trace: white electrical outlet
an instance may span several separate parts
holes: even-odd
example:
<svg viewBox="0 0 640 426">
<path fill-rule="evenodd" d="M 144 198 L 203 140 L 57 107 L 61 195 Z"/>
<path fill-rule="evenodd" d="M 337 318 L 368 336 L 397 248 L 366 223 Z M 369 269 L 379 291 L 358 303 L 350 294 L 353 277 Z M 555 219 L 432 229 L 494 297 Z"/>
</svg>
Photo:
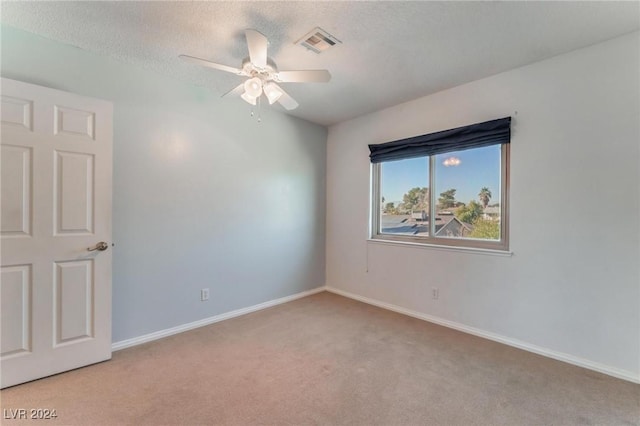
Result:
<svg viewBox="0 0 640 426">
<path fill-rule="evenodd" d="M 432 299 L 438 299 L 439 297 L 439 288 L 432 288 Z"/>
<path fill-rule="evenodd" d="M 207 288 L 203 288 L 205 289 L 201 289 L 201 301 L 205 301 L 209 300 L 209 289 Z"/>
</svg>

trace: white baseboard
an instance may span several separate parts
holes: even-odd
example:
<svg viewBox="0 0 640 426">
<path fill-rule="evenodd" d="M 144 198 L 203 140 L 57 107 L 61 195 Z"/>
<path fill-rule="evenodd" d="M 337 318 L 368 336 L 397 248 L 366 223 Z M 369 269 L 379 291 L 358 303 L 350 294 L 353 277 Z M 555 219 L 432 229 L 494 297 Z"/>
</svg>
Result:
<svg viewBox="0 0 640 426">
<path fill-rule="evenodd" d="M 271 307 L 305 297 L 324 291 L 326 291 L 324 286 L 307 291 L 269 301 L 248 307 L 221 314 L 200 320 L 133 338 L 112 343 L 112 351 L 116 351 L 148 342 L 204 326 L 243 315 Z"/>
<path fill-rule="evenodd" d="M 340 290 L 327 285 L 326 291 L 382 308 L 453 329 L 484 338 L 544 356 L 615 377 L 635 383 L 640 383 L 640 375 L 624 370 L 591 361 L 571 355 L 534 345 L 521 341 L 451 321 L 407 309 L 391 304 Z"/>
</svg>

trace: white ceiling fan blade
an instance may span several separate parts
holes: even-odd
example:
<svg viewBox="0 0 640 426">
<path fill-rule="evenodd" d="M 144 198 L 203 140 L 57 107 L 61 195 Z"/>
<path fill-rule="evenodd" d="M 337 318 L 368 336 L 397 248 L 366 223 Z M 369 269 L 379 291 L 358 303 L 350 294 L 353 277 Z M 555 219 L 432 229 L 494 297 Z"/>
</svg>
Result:
<svg viewBox="0 0 640 426">
<path fill-rule="evenodd" d="M 238 96 L 241 95 L 244 91 L 244 83 L 242 83 L 237 86 L 224 94 L 220 97 L 234 96 Z"/>
<path fill-rule="evenodd" d="M 267 51 L 268 41 L 266 37 L 258 31 L 250 29 L 247 29 L 245 32 L 249 53 L 250 60 L 254 66 L 261 68 L 265 68 L 267 64 Z"/>
<path fill-rule="evenodd" d="M 179 55 L 180 58 L 188 62 L 194 63 L 199 65 L 232 73 L 240 75 L 244 75 L 244 70 L 216 63 L 199 58 L 186 55 Z"/>
<path fill-rule="evenodd" d="M 282 94 L 279 98 L 278 101 L 284 108 L 288 110 L 292 110 L 298 107 L 299 105 L 296 101 L 283 90 L 280 88 L 281 92 L 282 90 Z"/>
<path fill-rule="evenodd" d="M 296 71 L 282 71 L 278 72 L 276 76 L 276 80 L 280 82 L 328 82 L 331 78 L 331 74 L 326 70 L 300 70 Z"/>
</svg>

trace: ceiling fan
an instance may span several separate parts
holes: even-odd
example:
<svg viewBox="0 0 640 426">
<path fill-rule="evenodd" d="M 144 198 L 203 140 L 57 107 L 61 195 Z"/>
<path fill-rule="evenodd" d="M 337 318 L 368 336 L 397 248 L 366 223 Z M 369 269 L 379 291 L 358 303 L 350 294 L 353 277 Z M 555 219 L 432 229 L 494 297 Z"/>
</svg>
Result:
<svg viewBox="0 0 640 426">
<path fill-rule="evenodd" d="M 299 104 L 276 83 L 321 82 L 327 82 L 332 78 L 328 70 L 303 70 L 279 71 L 274 61 L 267 56 L 268 40 L 264 35 L 254 29 L 246 29 L 245 34 L 249 53 L 249 57 L 243 60 L 241 68 L 237 68 L 212 62 L 199 58 L 186 55 L 179 55 L 182 60 L 211 68 L 236 74 L 248 79 L 222 96 L 238 95 L 251 105 L 256 105 L 263 93 L 270 104 L 278 102 L 287 110 L 295 109 Z"/>
</svg>

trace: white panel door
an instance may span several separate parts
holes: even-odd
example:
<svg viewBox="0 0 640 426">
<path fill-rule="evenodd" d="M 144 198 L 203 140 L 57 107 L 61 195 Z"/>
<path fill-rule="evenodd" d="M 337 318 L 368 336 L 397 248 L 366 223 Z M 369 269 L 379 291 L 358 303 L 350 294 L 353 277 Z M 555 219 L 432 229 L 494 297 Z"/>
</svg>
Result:
<svg viewBox="0 0 640 426">
<path fill-rule="evenodd" d="M 111 359 L 111 283 L 112 103 L 2 78 L 1 105 L 0 184 L 1 188 L 0 249 L 0 372 L 2 388 L 98 362 Z M 100 249 L 90 250 L 101 242 Z"/>
</svg>

